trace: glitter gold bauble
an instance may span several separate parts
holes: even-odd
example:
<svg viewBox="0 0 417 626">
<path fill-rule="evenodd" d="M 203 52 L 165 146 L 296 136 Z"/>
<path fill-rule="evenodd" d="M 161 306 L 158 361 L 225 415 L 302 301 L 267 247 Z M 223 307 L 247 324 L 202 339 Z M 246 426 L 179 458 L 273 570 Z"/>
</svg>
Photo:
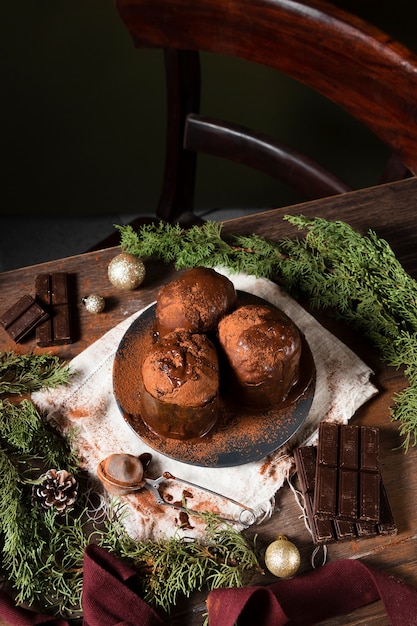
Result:
<svg viewBox="0 0 417 626">
<path fill-rule="evenodd" d="M 105 301 L 103 297 L 99 295 L 93 294 L 89 296 L 82 298 L 82 302 L 86 308 L 88 312 L 96 314 L 100 313 L 104 310 L 105 306 Z"/>
<path fill-rule="evenodd" d="M 112 259 L 108 267 L 108 277 L 113 286 L 122 290 L 132 290 L 138 287 L 143 281 L 145 277 L 145 267 L 143 261 L 138 257 L 132 254 L 126 253 L 121 253 Z"/>
<path fill-rule="evenodd" d="M 300 564 L 300 554 L 298 548 L 283 535 L 279 535 L 277 539 L 268 546 L 265 553 L 265 565 L 271 573 L 280 578 L 290 578 L 298 571 Z"/>
</svg>

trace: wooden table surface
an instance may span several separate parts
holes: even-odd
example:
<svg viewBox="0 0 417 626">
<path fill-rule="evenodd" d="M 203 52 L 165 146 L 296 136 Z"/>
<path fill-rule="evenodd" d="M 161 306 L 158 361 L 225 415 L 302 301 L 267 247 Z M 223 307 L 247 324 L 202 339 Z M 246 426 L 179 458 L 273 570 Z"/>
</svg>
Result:
<svg viewBox="0 0 417 626">
<path fill-rule="evenodd" d="M 352 423 L 377 426 L 380 430 L 380 456 L 381 470 L 399 535 L 328 545 L 328 559 L 357 558 L 417 586 L 417 445 L 405 453 L 399 436 L 398 425 L 390 420 L 389 411 L 393 395 L 405 387 L 406 382 L 401 372 L 384 365 L 366 341 L 344 325 L 337 323 L 329 317 L 313 311 L 314 316 L 359 355 L 375 372 L 374 382 L 381 392 L 357 412 Z M 116 291 L 107 278 L 107 265 L 121 249 L 111 248 L 7 272 L 0 274 L 0 314 L 25 293 L 34 295 L 35 278 L 38 273 L 64 271 L 68 273 L 75 293 L 73 317 L 77 322 L 75 341 L 70 345 L 40 350 L 33 339 L 16 345 L 0 328 L 0 351 L 36 352 L 47 351 L 71 359 L 120 321 L 154 300 L 160 287 L 175 275 L 173 268 L 152 260 L 147 260 L 147 275 L 144 284 L 135 291 Z M 272 240 L 280 240 L 284 235 L 297 236 L 297 231 L 281 218 L 285 214 L 302 214 L 346 221 L 362 232 L 372 228 L 379 236 L 386 238 L 409 273 L 417 279 L 417 218 L 417 178 L 399 182 L 233 220 L 224 223 L 223 233 L 258 234 Z M 299 547 L 302 558 L 300 572 L 310 570 L 313 546 L 292 493 L 288 487 L 283 487 L 277 495 L 277 509 L 271 519 L 248 531 L 248 536 L 258 533 L 260 546 L 267 545 L 279 534 L 285 534 Z M 381 603 L 377 602 L 343 617 L 323 622 L 329 626 L 348 625 L 384 626 L 388 621 Z M 172 613 L 171 623 L 193 626 L 202 625 L 206 594 L 200 593 L 194 595 L 181 610 L 181 614 Z M 87 312 L 80 298 L 93 293 L 106 297 L 106 310 L 98 316 Z M 264 584 L 276 580 L 269 574 L 254 582 Z"/>
</svg>

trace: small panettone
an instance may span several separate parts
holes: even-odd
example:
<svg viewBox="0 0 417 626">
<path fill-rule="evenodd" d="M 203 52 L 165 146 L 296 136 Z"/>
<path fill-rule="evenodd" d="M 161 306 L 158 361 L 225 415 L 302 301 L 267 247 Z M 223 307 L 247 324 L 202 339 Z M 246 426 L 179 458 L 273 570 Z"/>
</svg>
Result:
<svg viewBox="0 0 417 626">
<path fill-rule="evenodd" d="M 65 470 L 51 469 L 41 477 L 42 482 L 33 486 L 33 500 L 39 504 L 43 510 L 48 510 L 54 507 L 57 511 L 59 515 L 64 515 L 74 504 L 76 500 L 78 491 L 78 483 L 74 476 Z"/>
</svg>

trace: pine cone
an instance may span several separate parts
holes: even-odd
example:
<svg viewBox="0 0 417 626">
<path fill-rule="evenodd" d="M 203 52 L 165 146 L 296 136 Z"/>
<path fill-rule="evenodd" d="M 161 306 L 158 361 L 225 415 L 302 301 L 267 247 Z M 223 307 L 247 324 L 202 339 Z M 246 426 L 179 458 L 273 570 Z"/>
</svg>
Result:
<svg viewBox="0 0 417 626">
<path fill-rule="evenodd" d="M 47 473 L 41 476 L 42 481 L 39 485 L 34 485 L 33 490 L 33 499 L 45 510 L 55 507 L 59 515 L 64 515 L 66 511 L 72 507 L 77 497 L 78 483 L 72 474 L 65 470 L 50 469 Z"/>
</svg>

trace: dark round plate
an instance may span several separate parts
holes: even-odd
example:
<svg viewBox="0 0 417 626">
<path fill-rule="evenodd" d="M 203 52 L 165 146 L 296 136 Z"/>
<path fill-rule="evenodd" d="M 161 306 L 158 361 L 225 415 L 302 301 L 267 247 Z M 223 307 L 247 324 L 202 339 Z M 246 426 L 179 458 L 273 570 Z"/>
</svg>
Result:
<svg viewBox="0 0 417 626">
<path fill-rule="evenodd" d="M 137 435 L 153 449 L 169 457 L 188 464 L 210 467 L 228 467 L 260 460 L 284 445 L 299 429 L 306 420 L 314 397 L 315 381 L 315 371 L 313 358 L 307 342 L 303 340 L 302 363 L 302 372 L 299 383 L 292 389 L 287 407 L 260 412 L 240 406 L 232 405 L 230 401 L 221 400 L 220 418 L 211 432 L 202 438 L 184 441 L 159 437 L 149 430 L 141 418 L 138 380 L 141 360 L 154 340 L 154 329 L 156 304 L 154 303 L 143 312 L 130 326 L 121 340 L 116 353 L 113 370 L 113 387 L 116 400 L 123 417 Z M 238 304 L 245 304 L 255 302 L 269 303 L 258 297 L 248 293 L 238 291 Z"/>
</svg>

